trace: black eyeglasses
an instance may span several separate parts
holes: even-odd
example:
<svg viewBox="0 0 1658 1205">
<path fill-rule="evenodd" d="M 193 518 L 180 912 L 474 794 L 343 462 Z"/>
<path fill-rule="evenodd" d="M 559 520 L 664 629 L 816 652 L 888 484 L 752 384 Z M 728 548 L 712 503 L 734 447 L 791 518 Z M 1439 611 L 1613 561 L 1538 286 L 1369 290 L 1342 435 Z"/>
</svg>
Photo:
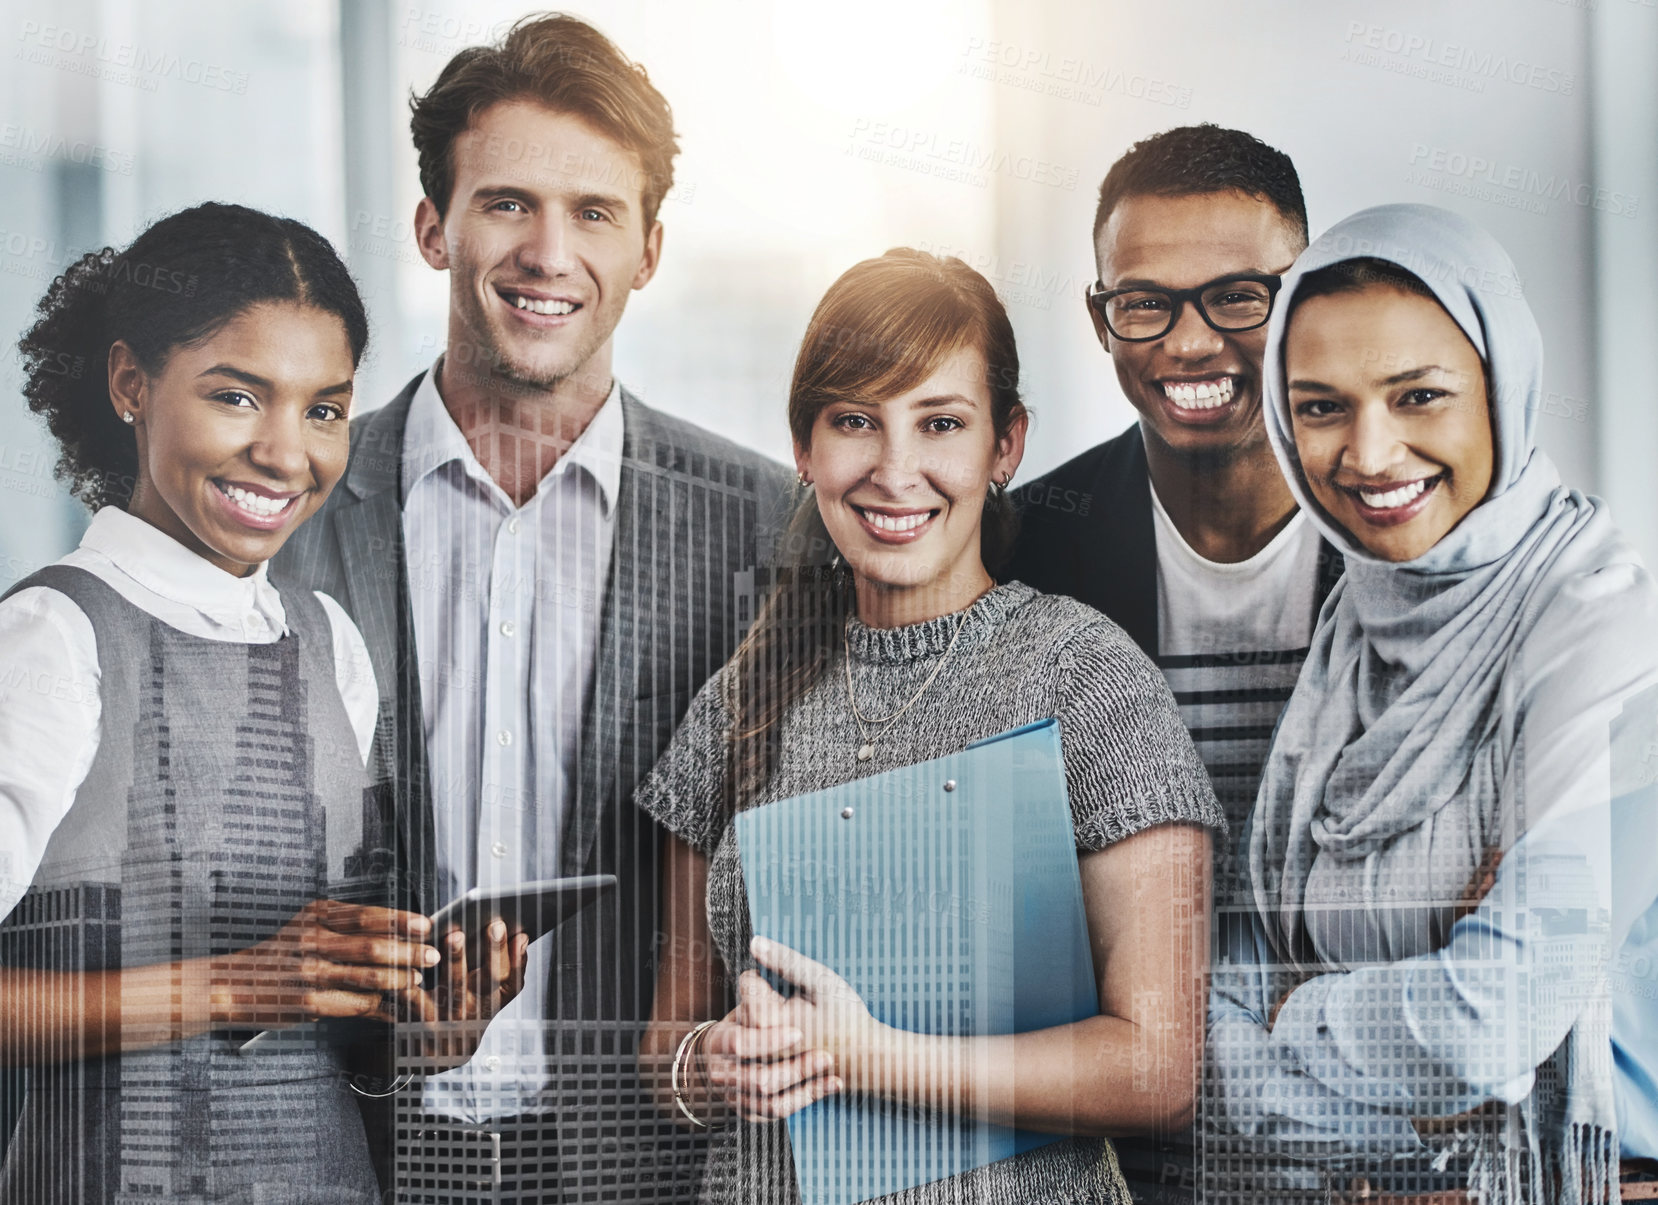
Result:
<svg viewBox="0 0 1658 1205">
<path fill-rule="evenodd" d="M 1099 315 L 1112 336 L 1127 343 L 1160 339 L 1175 327 L 1183 305 L 1190 301 L 1207 324 L 1220 333 L 1236 333 L 1255 329 L 1267 323 L 1283 278 L 1271 274 L 1233 274 L 1190 289 L 1175 290 L 1141 286 L 1107 289 L 1097 281 L 1084 293 L 1088 304 Z"/>
</svg>

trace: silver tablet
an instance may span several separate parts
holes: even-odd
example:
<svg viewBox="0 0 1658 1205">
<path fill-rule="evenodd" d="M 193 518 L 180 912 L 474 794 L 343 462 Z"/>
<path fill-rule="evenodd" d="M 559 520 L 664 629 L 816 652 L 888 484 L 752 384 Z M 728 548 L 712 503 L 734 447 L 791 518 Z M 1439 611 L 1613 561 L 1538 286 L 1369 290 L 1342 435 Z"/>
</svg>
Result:
<svg viewBox="0 0 1658 1205">
<path fill-rule="evenodd" d="M 467 933 L 468 967 L 475 966 L 486 944 L 485 930 L 497 916 L 506 923 L 509 935 L 522 931 L 534 941 L 617 886 L 615 875 L 593 875 L 535 881 L 501 889 L 474 888 L 443 907 L 433 917 L 433 943 L 443 950 L 443 936 L 453 928 Z M 323 1039 L 320 1022 L 309 1022 L 298 1025 L 261 1031 L 239 1047 L 240 1054 L 251 1055 L 295 1043 L 314 1043 Z"/>
<path fill-rule="evenodd" d="M 468 967 L 476 966 L 486 944 L 485 930 L 496 916 L 505 922 L 509 936 L 522 930 L 534 941 L 617 885 L 615 875 L 593 875 L 536 881 L 501 889 L 474 888 L 443 907 L 433 917 L 433 942 L 443 951 L 445 935 L 451 929 L 460 928 L 467 936 Z"/>
</svg>

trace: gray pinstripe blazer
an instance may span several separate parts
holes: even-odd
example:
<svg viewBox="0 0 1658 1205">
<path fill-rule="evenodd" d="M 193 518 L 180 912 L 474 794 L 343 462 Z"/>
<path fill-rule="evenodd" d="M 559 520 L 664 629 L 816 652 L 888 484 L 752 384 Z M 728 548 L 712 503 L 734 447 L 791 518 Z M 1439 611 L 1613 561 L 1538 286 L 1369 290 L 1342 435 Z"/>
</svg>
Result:
<svg viewBox="0 0 1658 1205">
<path fill-rule="evenodd" d="M 615 873 L 621 889 L 559 930 L 548 1007 L 554 1020 L 637 1021 L 650 1015 L 662 833 L 630 802 L 636 785 L 654 764 L 700 685 L 727 660 L 752 617 L 777 537 L 788 515 L 791 481 L 782 466 L 694 426 L 649 408 L 623 390 L 624 459 L 590 705 L 584 718 L 580 766 L 563 842 L 561 874 Z M 354 425 L 349 469 L 321 512 L 291 538 L 272 569 L 290 582 L 327 592 L 341 603 L 362 630 L 376 672 L 381 702 L 374 761 L 393 876 L 392 896 L 400 906 L 430 914 L 436 908 L 433 828 L 417 660 L 408 601 L 399 482 L 404 431 L 418 376 L 387 405 Z"/>
</svg>

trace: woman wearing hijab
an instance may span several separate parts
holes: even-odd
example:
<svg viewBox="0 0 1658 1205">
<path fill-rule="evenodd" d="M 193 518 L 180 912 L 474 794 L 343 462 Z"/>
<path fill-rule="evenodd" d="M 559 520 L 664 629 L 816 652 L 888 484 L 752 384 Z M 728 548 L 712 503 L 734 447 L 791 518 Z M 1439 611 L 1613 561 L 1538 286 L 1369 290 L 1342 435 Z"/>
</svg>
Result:
<svg viewBox="0 0 1658 1205">
<path fill-rule="evenodd" d="M 1509 257 L 1486 231 L 1442 209 L 1399 205 L 1362 211 L 1319 238 L 1285 279 L 1266 354 L 1268 432 L 1299 502 L 1347 557 L 1347 575 L 1325 605 L 1303 674 L 1279 724 L 1247 840 L 1259 918 L 1255 949 L 1228 951 L 1216 976 L 1210 1023 L 1211 1067 L 1229 1133 L 1212 1143 L 1211 1179 L 1286 1199 L 1293 1188 L 1403 1194 L 1414 1200 L 1565 1203 L 1616 1200 L 1619 1114 L 1654 1107 L 1631 1096 L 1629 1073 L 1614 1069 L 1614 1013 L 1603 970 L 1622 941 L 1643 942 L 1658 891 L 1649 858 L 1626 853 L 1654 846 L 1651 788 L 1641 773 L 1658 699 L 1658 589 L 1599 501 L 1565 487 L 1534 439 L 1542 395 L 1542 342 Z"/>
</svg>

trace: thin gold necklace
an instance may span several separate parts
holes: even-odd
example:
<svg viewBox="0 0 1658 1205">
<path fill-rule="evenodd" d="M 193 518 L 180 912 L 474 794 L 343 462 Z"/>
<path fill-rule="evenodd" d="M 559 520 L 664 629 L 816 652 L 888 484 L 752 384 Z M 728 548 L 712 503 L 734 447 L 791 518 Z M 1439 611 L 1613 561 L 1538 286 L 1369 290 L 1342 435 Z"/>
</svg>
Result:
<svg viewBox="0 0 1658 1205">
<path fill-rule="evenodd" d="M 905 703 L 887 716 L 878 718 L 865 716 L 858 707 L 854 694 L 848 632 L 853 617 L 849 616 L 843 628 L 843 662 L 848 699 L 863 742 L 856 751 L 857 760 L 864 763 L 874 756 L 874 737 L 870 735 L 869 727 L 883 728 L 893 723 L 909 710 L 925 693 L 950 659 L 965 623 L 968 611 L 976 601 L 962 612 L 943 656 L 918 689 Z"/>
</svg>

